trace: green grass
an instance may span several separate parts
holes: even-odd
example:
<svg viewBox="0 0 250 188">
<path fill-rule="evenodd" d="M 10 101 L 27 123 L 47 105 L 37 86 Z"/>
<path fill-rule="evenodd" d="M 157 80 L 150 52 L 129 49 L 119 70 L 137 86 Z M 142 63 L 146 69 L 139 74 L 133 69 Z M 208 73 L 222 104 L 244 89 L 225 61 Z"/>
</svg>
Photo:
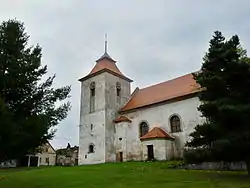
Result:
<svg viewBox="0 0 250 188">
<path fill-rule="evenodd" d="M 141 162 L 129 162 L 127 163 L 121 163 L 107 164 L 72 167 L 54 167 L 42 168 L 16 169 L 0 170 L 0 188 L 93 188 L 97 187 L 104 188 L 141 188 L 139 187 L 148 188 L 157 188 L 161 187 L 172 188 L 238 188 L 243 187 L 250 188 L 250 181 L 245 172 L 218 172 L 177 170 L 171 169 L 167 169 L 167 163 L 161 162 L 145 163 Z"/>
</svg>

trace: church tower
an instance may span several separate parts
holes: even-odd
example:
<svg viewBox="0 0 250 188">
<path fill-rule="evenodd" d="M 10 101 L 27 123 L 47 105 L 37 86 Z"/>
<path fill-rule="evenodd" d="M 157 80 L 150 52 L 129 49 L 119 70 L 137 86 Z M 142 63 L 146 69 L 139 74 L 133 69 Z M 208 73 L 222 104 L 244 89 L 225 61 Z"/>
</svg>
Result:
<svg viewBox="0 0 250 188">
<path fill-rule="evenodd" d="M 105 38 L 105 52 L 96 62 L 94 67 L 89 74 L 79 80 L 81 83 L 81 97 L 79 135 L 79 165 L 109 162 L 115 161 L 115 156 L 116 158 L 114 143 L 115 129 L 113 121 L 115 118 L 119 109 L 129 100 L 130 94 L 130 84 L 132 80 L 123 75 L 116 65 L 116 61 L 111 58 L 107 51 L 107 41 Z"/>
</svg>

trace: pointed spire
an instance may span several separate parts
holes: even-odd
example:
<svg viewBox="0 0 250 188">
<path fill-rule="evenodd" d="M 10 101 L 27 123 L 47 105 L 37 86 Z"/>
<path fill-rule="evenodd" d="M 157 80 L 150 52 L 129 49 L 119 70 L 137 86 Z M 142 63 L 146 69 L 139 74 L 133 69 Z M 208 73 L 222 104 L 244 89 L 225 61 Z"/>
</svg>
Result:
<svg viewBox="0 0 250 188">
<path fill-rule="evenodd" d="M 105 34 L 105 41 L 104 50 L 104 54 L 95 62 L 98 62 L 104 59 L 107 59 L 113 62 L 117 62 L 116 61 L 112 59 L 109 55 L 107 51 L 107 34 Z"/>
<path fill-rule="evenodd" d="M 107 34 L 105 34 L 105 53 L 107 53 Z"/>
</svg>

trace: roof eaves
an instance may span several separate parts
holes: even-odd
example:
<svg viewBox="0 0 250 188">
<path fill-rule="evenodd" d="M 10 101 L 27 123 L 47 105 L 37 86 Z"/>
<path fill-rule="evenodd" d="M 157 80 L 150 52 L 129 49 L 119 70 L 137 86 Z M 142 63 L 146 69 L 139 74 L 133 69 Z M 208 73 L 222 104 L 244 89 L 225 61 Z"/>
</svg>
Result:
<svg viewBox="0 0 250 188">
<path fill-rule="evenodd" d="M 152 103 L 139 106 L 136 107 L 123 110 L 124 109 L 119 110 L 119 113 L 123 114 L 125 113 L 132 112 L 139 109 L 144 108 L 150 107 L 156 105 L 157 105 L 168 102 L 173 102 L 177 100 L 182 98 L 186 98 L 187 96 L 187 98 L 195 96 L 198 92 L 199 93 L 200 90 L 196 90 L 198 91 L 194 91 L 194 92 L 182 95 L 171 98 L 166 99 L 164 100 L 153 102 Z M 124 107 L 126 106 L 125 104 Z"/>
<path fill-rule="evenodd" d="M 141 137 L 140 139 L 141 141 L 148 140 L 160 139 L 165 140 L 175 140 L 175 138 L 173 137 L 159 137 L 155 136 L 157 137 L 147 137 L 145 138 Z"/>
<path fill-rule="evenodd" d="M 95 76 L 104 72 L 109 72 L 109 73 L 121 78 L 126 80 L 130 82 L 132 82 L 134 81 L 130 79 L 125 76 L 121 75 L 110 70 L 106 68 L 103 69 L 91 74 L 89 74 L 86 76 L 79 79 L 77 80 L 81 82 L 86 80 L 90 78 Z"/>
<path fill-rule="evenodd" d="M 138 88 L 140 87 L 136 87 L 135 89 L 130 96 L 131 96 L 131 98 L 136 94 L 138 93 L 140 89 Z"/>
<path fill-rule="evenodd" d="M 145 135 L 141 137 L 140 136 L 140 140 L 156 139 L 162 139 L 171 140 L 175 140 L 175 137 L 172 136 L 166 132 L 166 131 L 159 127 L 155 127 L 151 130 Z M 155 131 L 157 131 L 161 133 L 162 133 L 162 135 L 158 135 L 157 132 L 156 133 L 156 135 L 152 136 L 154 135 L 149 135 L 151 134 L 153 134 L 151 133 Z"/>
<path fill-rule="evenodd" d="M 47 139 L 47 142 L 50 146 L 55 153 L 56 151 L 49 141 Z"/>
<path fill-rule="evenodd" d="M 113 121 L 114 123 L 127 122 L 131 123 L 132 121 L 128 118 L 125 116 L 120 116 L 118 117 Z"/>
</svg>

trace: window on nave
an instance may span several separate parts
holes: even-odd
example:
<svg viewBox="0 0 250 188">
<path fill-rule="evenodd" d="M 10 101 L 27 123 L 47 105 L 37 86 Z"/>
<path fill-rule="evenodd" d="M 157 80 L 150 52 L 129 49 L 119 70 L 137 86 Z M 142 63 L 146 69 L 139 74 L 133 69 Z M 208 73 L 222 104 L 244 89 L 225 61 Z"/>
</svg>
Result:
<svg viewBox="0 0 250 188">
<path fill-rule="evenodd" d="M 171 117 L 170 120 L 171 131 L 172 133 L 181 132 L 181 125 L 180 118 L 176 115 L 175 115 Z"/>
<path fill-rule="evenodd" d="M 141 137 L 148 133 L 149 129 L 149 127 L 147 123 L 145 122 L 143 122 L 141 123 L 139 129 L 140 127 L 140 137 Z"/>
</svg>

